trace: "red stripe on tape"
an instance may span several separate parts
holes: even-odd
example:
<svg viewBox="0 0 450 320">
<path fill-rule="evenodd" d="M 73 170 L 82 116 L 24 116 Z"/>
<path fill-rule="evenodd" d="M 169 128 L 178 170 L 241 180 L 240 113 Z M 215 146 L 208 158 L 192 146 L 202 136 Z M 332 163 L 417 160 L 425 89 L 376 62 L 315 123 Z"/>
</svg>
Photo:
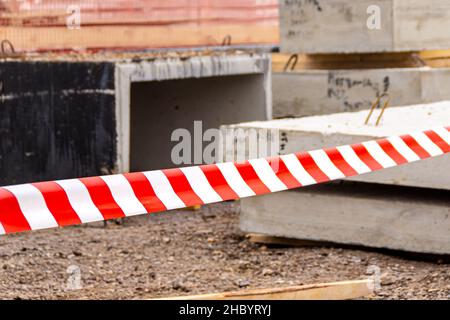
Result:
<svg viewBox="0 0 450 320">
<path fill-rule="evenodd" d="M 450 145 L 445 142 L 437 133 L 431 130 L 428 130 L 424 132 L 432 142 L 436 144 L 444 153 L 450 152 Z"/>
<path fill-rule="evenodd" d="M 383 150 L 387 153 L 389 157 L 393 159 L 398 165 L 401 164 L 408 162 L 393 146 L 387 139 L 380 139 L 382 140 L 378 140 L 377 142 Z"/>
<path fill-rule="evenodd" d="M 99 177 L 89 177 L 87 178 L 81 178 L 79 179 L 86 187 L 94 204 L 99 210 L 105 219 L 112 219 L 124 217 L 125 215 L 121 208 L 116 203 L 109 188 L 103 180 Z"/>
<path fill-rule="evenodd" d="M 341 154 L 337 149 L 338 148 L 332 148 L 330 149 L 326 149 L 325 151 L 330 159 L 337 168 L 346 176 L 352 176 L 357 175 L 357 173 L 345 160 Z"/>
<path fill-rule="evenodd" d="M 352 148 L 360 159 L 373 171 L 383 169 L 383 168 L 370 154 L 362 144 L 356 144 L 351 146 Z"/>
<path fill-rule="evenodd" d="M 192 189 L 191 185 L 181 170 L 177 168 L 167 169 L 162 170 L 168 179 L 173 189 L 178 196 L 183 202 L 187 206 L 192 206 L 196 205 L 203 204 L 203 202 Z"/>
<path fill-rule="evenodd" d="M 0 220 L 6 233 L 12 233 L 25 231 L 32 230 L 21 210 L 18 202 L 15 196 L 9 191 L 0 187 L 0 209 L 1 207 L 0 216 Z"/>
<path fill-rule="evenodd" d="M 409 135 L 402 135 L 404 136 L 400 136 L 400 137 L 408 146 L 413 152 L 417 154 L 418 157 L 422 159 L 429 158 L 430 156 L 430 154 L 422 147 L 421 147 L 413 137 Z"/>
<path fill-rule="evenodd" d="M 52 214 L 59 226 L 64 226 L 76 224 L 80 224 L 81 221 L 74 209 L 73 209 L 65 192 L 56 182 L 51 181 L 47 182 L 32 183 L 42 194 L 44 198 L 46 204 L 49 210 Z"/>
<path fill-rule="evenodd" d="M 269 193 L 270 191 L 266 185 L 260 180 L 254 169 L 248 161 L 243 162 L 235 163 L 235 165 L 237 169 L 241 176 L 247 184 L 254 192 L 257 195 Z"/>
<path fill-rule="evenodd" d="M 239 197 L 228 184 L 225 179 L 219 168 L 216 165 L 213 164 L 209 165 L 204 165 L 200 166 L 201 169 L 214 190 L 216 191 L 223 200 L 231 200 L 238 199 Z"/>
<path fill-rule="evenodd" d="M 290 189 L 300 187 L 302 186 L 300 182 L 293 176 L 283 161 L 280 157 L 272 157 L 267 159 L 270 166 L 276 175 L 283 183 L 286 187 Z"/>
<path fill-rule="evenodd" d="M 151 213 L 165 210 L 167 209 L 164 205 L 156 195 L 150 183 L 147 178 L 144 174 L 140 172 L 134 173 L 128 173 L 124 174 L 125 177 L 130 184 L 137 198 L 144 206 L 148 213 Z"/>
<path fill-rule="evenodd" d="M 315 181 L 319 183 L 328 181 L 330 180 L 328 176 L 319 168 L 309 153 L 305 152 L 295 154 L 303 167 L 311 176 Z"/>
</svg>

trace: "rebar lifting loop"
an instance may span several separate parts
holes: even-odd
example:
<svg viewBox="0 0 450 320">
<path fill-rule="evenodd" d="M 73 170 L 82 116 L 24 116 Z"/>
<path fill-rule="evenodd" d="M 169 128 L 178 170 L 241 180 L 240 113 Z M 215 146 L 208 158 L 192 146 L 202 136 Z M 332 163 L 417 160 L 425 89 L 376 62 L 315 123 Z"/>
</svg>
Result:
<svg viewBox="0 0 450 320">
<path fill-rule="evenodd" d="M 231 41 L 232 39 L 231 35 L 227 35 L 223 38 L 222 45 L 223 46 L 229 46 L 231 45 Z"/>
<path fill-rule="evenodd" d="M 292 54 L 286 63 L 283 70 L 285 72 L 289 69 L 289 65 L 290 67 L 290 70 L 288 71 L 293 71 L 298 61 L 298 54 Z M 291 63 L 292 61 L 292 65 L 290 66 Z"/>
<path fill-rule="evenodd" d="M 377 119 L 375 126 L 378 126 L 383 115 L 385 111 L 385 110 L 389 104 L 390 100 L 389 94 L 387 93 L 383 93 L 382 95 L 378 97 L 374 103 L 372 105 L 370 109 L 370 111 L 366 119 L 364 124 L 367 125 L 373 113 L 374 109 L 380 105 L 381 100 L 383 97 L 387 97 L 386 101 L 384 103 L 380 113 Z"/>
<path fill-rule="evenodd" d="M 13 45 L 10 40 L 5 39 L 1 41 L 1 54 L 4 55 L 15 54 L 15 50 Z M 9 50 L 7 50 L 7 45 L 9 48 Z"/>
</svg>

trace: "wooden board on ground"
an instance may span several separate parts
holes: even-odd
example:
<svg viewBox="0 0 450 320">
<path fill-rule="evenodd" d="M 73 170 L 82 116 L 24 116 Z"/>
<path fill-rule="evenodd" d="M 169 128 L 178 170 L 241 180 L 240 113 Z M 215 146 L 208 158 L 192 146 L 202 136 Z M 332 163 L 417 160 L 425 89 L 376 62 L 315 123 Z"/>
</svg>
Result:
<svg viewBox="0 0 450 320">
<path fill-rule="evenodd" d="M 317 241 L 305 240 L 290 238 L 272 236 L 261 234 L 252 233 L 247 235 L 250 242 L 258 244 L 269 245 L 290 246 L 305 247 L 322 246 L 329 245 L 329 243 Z"/>
<path fill-rule="evenodd" d="M 368 296 L 373 293 L 373 280 L 367 279 L 365 280 L 359 280 L 317 284 L 288 287 L 282 288 L 260 289 L 240 291 L 186 296 L 163 298 L 163 300 L 332 300 L 355 299 Z"/>
</svg>

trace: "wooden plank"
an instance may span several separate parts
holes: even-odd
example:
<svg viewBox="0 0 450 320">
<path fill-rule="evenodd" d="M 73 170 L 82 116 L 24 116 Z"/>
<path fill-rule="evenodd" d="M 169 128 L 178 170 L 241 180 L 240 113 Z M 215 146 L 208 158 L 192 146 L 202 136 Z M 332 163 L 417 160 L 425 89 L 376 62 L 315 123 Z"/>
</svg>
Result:
<svg viewBox="0 0 450 320">
<path fill-rule="evenodd" d="M 231 44 L 276 44 L 278 40 L 278 5 L 276 0 L 259 1 L 255 0 L 233 0 L 229 1 L 217 0 L 200 0 L 196 1 L 178 0 L 163 1 L 157 0 L 132 2 L 112 0 L 101 1 L 93 0 L 82 0 L 72 4 L 62 0 L 24 1 L 13 1 L 2 4 L 0 8 L 0 39 L 9 39 L 17 51 L 34 51 L 95 48 L 161 48 L 220 45 L 225 37 L 231 37 Z M 71 21 L 80 24 L 76 28 L 67 28 L 68 22 L 73 27 Z M 69 19 L 78 14 L 78 19 Z"/>
<path fill-rule="evenodd" d="M 280 288 L 260 289 L 218 293 L 162 298 L 156 300 L 334 300 L 355 299 L 368 296 L 373 293 L 373 280 L 369 279 L 359 280 L 305 285 Z"/>
<path fill-rule="evenodd" d="M 266 44 L 275 44 L 278 40 L 278 30 L 271 25 L 256 25 L 252 26 L 236 24 L 228 24 L 230 25 L 166 26 L 84 26 L 76 30 L 71 30 L 64 27 L 41 27 L 37 28 L 5 27 L 0 29 L 0 39 L 7 39 L 11 41 L 16 51 L 35 51 L 81 49 L 118 48 L 136 49 L 210 46 L 220 46 L 226 37 L 231 36 L 231 45 Z"/>
<path fill-rule="evenodd" d="M 251 243 L 261 244 L 268 245 L 291 246 L 302 247 L 306 247 L 325 246 L 330 244 L 328 243 L 319 241 L 315 241 L 298 239 L 282 237 L 268 235 L 262 234 L 252 233 L 247 235 L 248 238 Z"/>
<path fill-rule="evenodd" d="M 289 66 L 287 63 L 292 55 L 280 53 L 276 53 L 272 54 L 272 70 L 275 72 L 283 72 L 287 66 L 287 71 L 298 71 L 311 69 L 326 70 L 349 69 L 372 69 L 395 68 L 409 68 L 426 66 L 426 62 L 422 60 L 420 54 L 411 52 L 403 53 L 362 54 L 298 54 L 295 63 L 295 57 L 291 59 Z"/>
</svg>

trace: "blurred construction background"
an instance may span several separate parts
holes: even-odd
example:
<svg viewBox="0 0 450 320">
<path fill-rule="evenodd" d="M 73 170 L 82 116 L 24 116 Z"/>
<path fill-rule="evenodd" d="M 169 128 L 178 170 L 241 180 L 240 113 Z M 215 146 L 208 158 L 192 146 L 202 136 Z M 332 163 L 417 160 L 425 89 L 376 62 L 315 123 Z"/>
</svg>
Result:
<svg viewBox="0 0 450 320">
<path fill-rule="evenodd" d="M 450 1 L 442 0 L 200 0 L 0 0 L 0 185 L 173 167 L 171 133 L 179 127 L 194 131 L 194 121 L 201 120 L 205 128 L 268 128 L 280 131 L 280 154 L 358 142 L 450 124 Z M 447 263 L 450 252 L 450 157 L 444 156 L 343 181 L 208 207 L 190 214 L 181 211 L 119 222 L 113 226 L 93 225 L 0 238 L 0 298 L 28 297 L 67 298 L 117 298 L 148 297 L 362 278 L 375 273 L 382 281 L 372 298 L 450 298 L 450 274 Z M 84 287 L 78 290 L 66 290 L 61 282 L 70 264 L 80 266 Z M 365 123 L 371 107 L 376 108 L 371 120 Z"/>
</svg>

